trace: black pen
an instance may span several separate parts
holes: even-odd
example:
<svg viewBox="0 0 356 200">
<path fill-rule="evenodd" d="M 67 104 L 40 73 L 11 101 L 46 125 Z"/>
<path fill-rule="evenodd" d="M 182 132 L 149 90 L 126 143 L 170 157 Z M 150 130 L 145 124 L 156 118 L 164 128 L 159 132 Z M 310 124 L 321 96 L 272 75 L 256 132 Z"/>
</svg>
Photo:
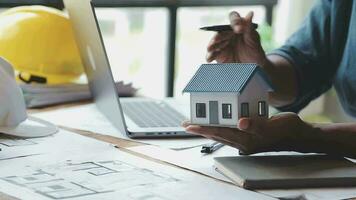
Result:
<svg viewBox="0 0 356 200">
<path fill-rule="evenodd" d="M 231 25 L 213 25 L 215 26 L 211 26 L 201 27 L 200 30 L 209 31 L 221 32 L 224 31 L 232 31 L 232 29 Z M 252 23 L 252 27 L 253 29 L 257 29 L 258 28 L 258 24 L 254 23 Z"/>
<path fill-rule="evenodd" d="M 223 145 L 224 147 L 224 144 L 217 142 L 213 142 L 213 143 L 206 145 L 202 146 L 201 153 L 205 153 L 207 154 L 212 153 L 217 150 L 221 148 Z"/>
</svg>

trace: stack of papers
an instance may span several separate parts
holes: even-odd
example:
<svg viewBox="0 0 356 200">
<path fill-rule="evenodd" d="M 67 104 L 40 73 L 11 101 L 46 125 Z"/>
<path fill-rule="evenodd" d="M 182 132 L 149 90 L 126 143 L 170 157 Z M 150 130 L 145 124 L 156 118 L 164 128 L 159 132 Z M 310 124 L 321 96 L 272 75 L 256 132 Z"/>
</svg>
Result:
<svg viewBox="0 0 356 200">
<path fill-rule="evenodd" d="M 74 102 L 86 100 L 91 99 L 91 95 L 87 84 L 65 84 L 53 85 L 31 84 L 21 84 L 20 86 L 23 92 L 26 104 L 28 108 L 42 107 L 52 105 L 64 103 Z M 121 97 L 129 97 L 134 96 L 137 90 L 133 87 L 131 83 L 127 84 L 123 84 L 125 83 L 121 81 L 116 83 L 116 87 Z"/>
</svg>

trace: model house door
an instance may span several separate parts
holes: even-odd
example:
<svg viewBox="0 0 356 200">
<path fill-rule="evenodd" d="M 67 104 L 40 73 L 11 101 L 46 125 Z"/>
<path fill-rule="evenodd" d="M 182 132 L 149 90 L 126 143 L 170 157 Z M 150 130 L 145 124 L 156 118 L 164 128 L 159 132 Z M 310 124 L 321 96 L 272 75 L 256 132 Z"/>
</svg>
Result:
<svg viewBox="0 0 356 200">
<path fill-rule="evenodd" d="M 212 124 L 219 124 L 219 118 L 218 105 L 218 101 L 209 101 L 209 123 Z"/>
</svg>

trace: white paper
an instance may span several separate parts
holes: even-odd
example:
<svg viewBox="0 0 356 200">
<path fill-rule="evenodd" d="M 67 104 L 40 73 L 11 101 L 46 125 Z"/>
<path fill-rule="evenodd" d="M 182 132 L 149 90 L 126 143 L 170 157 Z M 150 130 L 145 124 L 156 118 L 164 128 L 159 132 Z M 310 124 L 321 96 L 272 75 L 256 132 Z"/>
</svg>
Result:
<svg viewBox="0 0 356 200">
<path fill-rule="evenodd" d="M 223 181 L 230 182 L 230 180 L 216 171 L 213 166 L 214 162 L 213 158 L 217 156 L 235 156 L 238 154 L 238 150 L 229 146 L 225 146 L 221 148 L 212 154 L 202 154 L 200 151 L 202 147 L 198 147 L 180 151 L 168 150 L 170 149 L 164 149 L 157 147 L 149 145 L 141 146 L 127 148 L 130 150 L 144 155 L 164 161 L 196 172 L 203 173 L 207 175 Z"/>
<path fill-rule="evenodd" d="M 43 154 L 47 154 L 53 152 L 69 152 L 78 150 L 85 149 L 89 146 L 98 150 L 105 148 L 113 145 L 103 142 L 97 140 L 79 135 L 78 134 L 63 130 L 59 130 L 56 134 L 50 136 L 38 138 L 27 139 L 0 134 L 0 149 L 1 147 L 0 156 L 0 162 L 9 159 L 19 158 L 23 157 Z"/>
<path fill-rule="evenodd" d="M 160 200 L 169 199 L 203 199 L 207 200 L 224 199 L 272 199 L 272 198 L 225 183 L 187 171 L 141 159 L 120 151 L 112 147 L 106 146 L 99 151 L 90 145 L 85 149 L 74 151 L 70 154 L 58 151 L 47 155 L 8 160 L 5 162 L 0 163 L 0 191 L 22 199 L 66 199 L 70 198 L 81 199 L 120 199 L 137 200 L 156 199 Z"/>
<path fill-rule="evenodd" d="M 129 139 L 123 136 L 98 110 L 94 104 L 89 104 L 87 105 L 77 106 L 73 107 L 60 109 L 52 111 L 37 113 L 33 115 L 39 118 L 44 119 L 53 123 L 57 125 L 68 127 L 80 130 L 90 131 L 96 133 L 122 138 Z M 135 141 L 173 149 L 184 149 L 199 146 L 210 142 L 212 141 L 204 138 L 165 138 L 163 139 L 135 139 Z"/>
<path fill-rule="evenodd" d="M 229 179 L 217 172 L 214 168 L 214 162 L 213 158 L 223 156 L 238 156 L 238 150 L 231 147 L 225 146 L 213 153 L 208 155 L 200 153 L 200 148 L 193 148 L 185 150 L 179 151 L 170 150 L 152 146 L 148 145 L 141 146 L 133 147 L 129 148 L 129 150 L 157 159 L 197 172 L 201 173 L 214 178 L 228 182 L 232 182 Z M 310 199 L 344 199 L 354 197 L 356 197 L 356 186 L 351 188 L 316 188 L 310 189 L 266 190 L 259 190 L 257 191 L 271 196 L 280 198 L 281 197 L 304 197 L 309 200 Z M 299 154 L 294 152 L 270 152 L 272 153 L 267 153 L 255 154 L 258 155 L 274 155 Z"/>
</svg>

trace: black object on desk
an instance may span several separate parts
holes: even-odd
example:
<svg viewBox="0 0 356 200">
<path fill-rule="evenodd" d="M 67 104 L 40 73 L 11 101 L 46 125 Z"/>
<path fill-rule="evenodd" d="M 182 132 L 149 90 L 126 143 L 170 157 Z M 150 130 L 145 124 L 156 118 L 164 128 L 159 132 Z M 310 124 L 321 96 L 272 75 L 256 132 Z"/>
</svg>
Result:
<svg viewBox="0 0 356 200">
<path fill-rule="evenodd" d="M 201 153 L 205 153 L 207 154 L 212 153 L 217 150 L 221 148 L 221 147 L 225 145 L 223 144 L 218 142 L 214 142 L 212 143 L 207 145 L 203 145 L 201 151 Z"/>
<path fill-rule="evenodd" d="M 232 31 L 232 29 L 231 25 L 213 25 L 215 26 L 211 26 L 201 27 L 200 30 L 209 31 L 221 32 L 224 31 Z M 258 24 L 254 23 L 252 23 L 253 28 L 256 29 L 258 28 Z"/>
</svg>

